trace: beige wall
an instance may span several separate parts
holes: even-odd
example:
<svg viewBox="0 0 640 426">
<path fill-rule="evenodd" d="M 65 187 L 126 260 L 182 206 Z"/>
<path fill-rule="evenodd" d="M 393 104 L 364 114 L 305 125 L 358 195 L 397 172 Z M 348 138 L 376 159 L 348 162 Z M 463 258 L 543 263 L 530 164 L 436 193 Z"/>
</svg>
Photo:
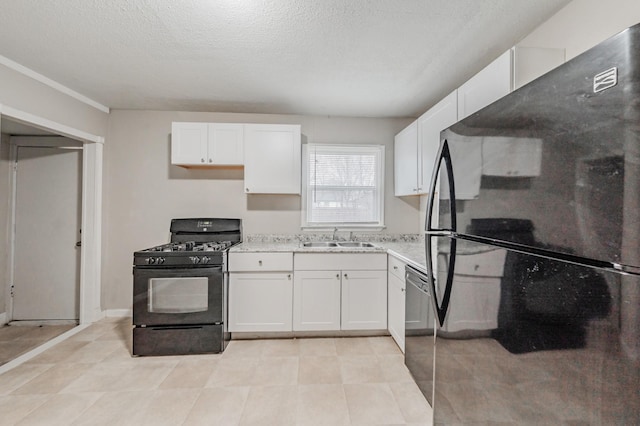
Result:
<svg viewBox="0 0 640 426">
<path fill-rule="evenodd" d="M 196 121 L 300 124 L 304 142 L 385 144 L 386 150 L 385 211 L 386 233 L 414 233 L 418 231 L 418 199 L 403 200 L 393 196 L 393 136 L 409 123 L 409 119 L 378 119 L 249 114 L 137 111 L 111 111 L 107 141 L 105 145 L 103 228 L 103 309 L 128 309 L 131 305 L 131 280 L 132 252 L 168 241 L 170 219 L 180 217 L 242 217 L 245 234 L 295 234 L 301 232 L 301 197 L 292 195 L 246 195 L 243 190 L 243 169 L 215 169 L 203 170 L 187 169 L 170 165 L 170 134 L 172 121 Z"/>
<path fill-rule="evenodd" d="M 0 105 L 10 107 L 61 124 L 98 136 L 104 136 L 106 132 L 109 114 L 74 98 L 36 80 L 18 72 L 0 63 Z"/>
<path fill-rule="evenodd" d="M 566 49 L 566 59 L 568 60 L 623 30 L 640 22 L 640 0 L 612 0 L 605 2 L 594 0 L 574 0 L 531 33 L 520 42 L 521 46 L 561 48 Z"/>
</svg>

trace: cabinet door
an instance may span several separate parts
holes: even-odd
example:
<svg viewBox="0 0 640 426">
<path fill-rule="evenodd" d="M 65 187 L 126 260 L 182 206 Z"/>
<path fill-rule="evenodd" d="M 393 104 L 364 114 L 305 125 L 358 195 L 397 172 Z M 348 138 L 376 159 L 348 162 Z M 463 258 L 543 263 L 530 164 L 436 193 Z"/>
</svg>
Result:
<svg viewBox="0 0 640 426">
<path fill-rule="evenodd" d="M 404 354 L 405 322 L 405 282 L 389 271 L 388 278 L 388 329 L 390 333 Z"/>
<path fill-rule="evenodd" d="M 418 133 L 418 126 L 416 120 L 395 136 L 394 145 L 394 192 L 395 196 L 415 195 L 418 191 L 417 179 L 418 173 L 417 149 Z"/>
<path fill-rule="evenodd" d="M 208 161 L 207 145 L 208 133 L 208 123 L 173 122 L 172 124 L 171 145 L 171 163 L 178 165 L 205 165 Z"/>
<path fill-rule="evenodd" d="M 458 120 L 461 120 L 483 108 L 510 93 L 512 85 L 511 80 L 511 58 L 512 52 L 509 50 L 503 54 L 460 87 L 457 92 L 458 94 Z"/>
<path fill-rule="evenodd" d="M 232 123 L 210 123 L 208 126 L 208 163 L 216 165 L 242 165 L 244 161 L 244 125 Z"/>
<path fill-rule="evenodd" d="M 418 194 L 427 194 L 429 191 L 430 183 L 440 143 L 440 132 L 457 122 L 457 91 L 454 91 L 430 109 L 417 120 L 418 126 L 417 133 L 418 139 L 417 154 L 419 159 L 418 174 Z"/>
<path fill-rule="evenodd" d="M 314 330 L 340 330 L 341 278 L 340 271 L 296 271 L 294 278 L 293 331 Z"/>
<path fill-rule="evenodd" d="M 387 271 L 342 271 L 342 311 L 341 326 L 342 330 L 387 329 Z"/>
<path fill-rule="evenodd" d="M 245 193 L 266 193 L 301 194 L 301 134 L 299 125 L 274 125 L 246 124 L 245 129 L 245 153 L 244 157 L 245 171 Z"/>
<path fill-rule="evenodd" d="M 228 311 L 229 323 L 228 328 L 230 332 L 288 331 L 292 331 L 292 298 L 293 282 L 291 273 L 270 272 L 266 273 L 245 273 L 229 273 L 229 296 Z"/>
</svg>

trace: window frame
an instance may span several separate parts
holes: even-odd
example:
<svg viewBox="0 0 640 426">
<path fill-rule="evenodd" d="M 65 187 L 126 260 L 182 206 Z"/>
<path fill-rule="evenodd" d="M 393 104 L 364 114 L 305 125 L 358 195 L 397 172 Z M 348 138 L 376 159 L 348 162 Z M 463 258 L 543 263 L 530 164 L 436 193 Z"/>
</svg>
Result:
<svg viewBox="0 0 640 426">
<path fill-rule="evenodd" d="M 302 192 L 301 225 L 302 229 L 309 229 L 314 230 L 325 229 L 360 230 L 364 229 L 371 230 L 381 230 L 385 228 L 384 216 L 385 184 L 385 146 L 372 144 L 347 144 L 309 143 L 302 146 Z M 376 182 L 376 187 L 378 191 L 378 222 L 309 222 L 309 198 L 311 194 L 309 183 L 309 156 L 313 149 L 319 147 L 321 149 L 350 152 L 355 154 L 374 153 L 378 156 L 378 160 Z"/>
</svg>

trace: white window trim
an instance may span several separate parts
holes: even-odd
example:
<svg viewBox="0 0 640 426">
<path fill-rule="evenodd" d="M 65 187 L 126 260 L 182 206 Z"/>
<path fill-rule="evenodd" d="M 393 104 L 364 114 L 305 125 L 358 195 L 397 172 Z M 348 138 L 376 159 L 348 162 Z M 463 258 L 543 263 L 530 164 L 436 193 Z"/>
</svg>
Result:
<svg viewBox="0 0 640 426">
<path fill-rule="evenodd" d="M 302 185 L 301 228 L 304 230 L 332 230 L 336 228 L 347 231 L 352 230 L 356 231 L 359 230 L 380 231 L 386 228 L 384 211 L 385 195 L 384 191 L 385 187 L 385 145 L 363 144 L 312 144 L 303 144 L 302 149 Z M 351 148 L 375 148 L 380 150 L 380 159 L 378 181 L 378 185 L 380 192 L 379 201 L 380 217 L 378 223 L 362 224 L 353 223 L 321 224 L 322 225 L 310 224 L 307 222 L 308 172 L 309 160 L 308 162 L 309 148 L 317 145 Z"/>
</svg>

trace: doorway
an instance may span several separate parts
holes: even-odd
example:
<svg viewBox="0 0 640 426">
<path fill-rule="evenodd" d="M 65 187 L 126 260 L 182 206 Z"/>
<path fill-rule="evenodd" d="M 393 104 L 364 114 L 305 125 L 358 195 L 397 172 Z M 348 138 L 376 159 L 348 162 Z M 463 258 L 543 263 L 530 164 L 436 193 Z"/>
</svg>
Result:
<svg viewBox="0 0 640 426">
<path fill-rule="evenodd" d="M 79 294 L 82 167 L 82 145 L 66 138 L 52 137 L 13 137 L 10 142 L 16 146 L 16 159 L 14 169 L 14 246 L 13 277 L 10 302 L 12 323 L 19 321 L 52 325 L 64 323 L 77 323 L 79 316 Z"/>
<path fill-rule="evenodd" d="M 12 320 L 11 293 L 13 279 L 14 249 L 13 240 L 13 203 L 12 194 L 15 187 L 13 168 L 17 155 L 17 146 L 9 143 L 12 138 L 34 136 L 52 138 L 57 136 L 77 144 L 76 149 L 83 147 L 77 151 L 82 159 L 81 213 L 82 245 L 76 249 L 80 256 L 79 279 L 79 295 L 76 294 L 76 318 L 71 325 L 35 327 L 1 327 L 10 334 L 0 335 L 0 359 L 7 355 L 6 359 L 0 360 L 0 373 L 19 365 L 54 344 L 78 332 L 103 316 L 100 306 L 100 257 L 102 170 L 103 146 L 104 138 L 81 131 L 4 105 L 0 105 L 2 114 L 0 118 L 0 175 L 6 176 L 5 180 L 0 179 L 0 200 L 6 200 L 0 211 L 0 243 L 3 247 L 4 255 L 0 256 L 0 276 L 4 284 L 0 290 L 0 326 Z M 53 331 L 54 326 L 72 328 L 60 336 L 58 331 Z M 32 329 L 31 333 L 20 329 Z"/>
</svg>

